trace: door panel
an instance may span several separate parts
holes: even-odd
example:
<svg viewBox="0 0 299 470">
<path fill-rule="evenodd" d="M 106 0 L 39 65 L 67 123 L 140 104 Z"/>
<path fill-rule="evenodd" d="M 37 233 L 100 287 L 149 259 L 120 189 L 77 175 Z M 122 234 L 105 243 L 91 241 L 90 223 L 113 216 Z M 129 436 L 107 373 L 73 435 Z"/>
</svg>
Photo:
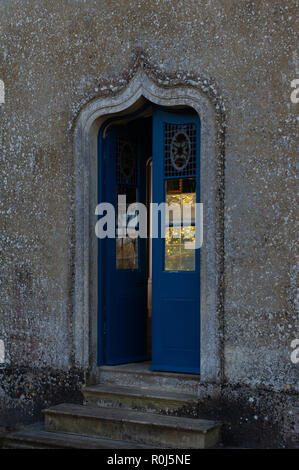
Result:
<svg viewBox="0 0 299 470">
<path fill-rule="evenodd" d="M 195 231 L 195 217 L 194 206 L 195 202 L 200 202 L 199 197 L 200 192 L 199 183 L 200 122 L 198 116 L 192 113 L 167 112 L 155 107 L 153 114 L 153 202 L 159 204 L 163 202 L 176 203 L 180 210 L 189 204 L 191 216 L 187 225 L 183 223 L 174 214 L 168 224 L 160 217 L 160 223 L 166 225 L 166 239 L 160 238 L 153 238 L 153 266 L 152 278 L 153 286 L 152 325 L 153 330 L 152 359 L 152 370 L 161 370 L 200 373 L 200 257 L 199 250 L 187 249 L 185 242 L 194 241 Z"/>
<path fill-rule="evenodd" d="M 139 361 L 147 359 L 146 344 L 147 304 L 146 263 L 146 240 L 125 238 L 111 238 L 100 241 L 105 264 L 104 275 L 104 297 L 102 304 L 104 311 L 105 323 L 104 328 L 105 332 L 104 363 L 109 364 L 116 364 Z M 127 195 L 127 206 L 136 201 L 145 202 L 145 191 L 141 182 L 144 177 L 141 163 L 141 148 L 140 139 L 131 131 L 112 126 L 103 142 L 104 192 L 104 201 L 112 204 L 117 207 L 117 195 Z M 116 227 L 123 235 L 128 219 L 136 213 L 118 221 L 116 216 Z"/>
</svg>

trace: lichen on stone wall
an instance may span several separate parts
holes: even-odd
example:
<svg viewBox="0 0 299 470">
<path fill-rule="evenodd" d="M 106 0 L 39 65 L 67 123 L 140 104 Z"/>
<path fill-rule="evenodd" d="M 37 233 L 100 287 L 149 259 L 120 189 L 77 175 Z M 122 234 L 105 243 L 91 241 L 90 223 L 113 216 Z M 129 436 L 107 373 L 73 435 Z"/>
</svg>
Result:
<svg viewBox="0 0 299 470">
<path fill-rule="evenodd" d="M 6 369 L 2 369 L 0 401 L 7 410 L 21 409 L 28 398 L 12 398 L 13 380 L 27 380 L 25 370 L 58 371 L 52 374 L 67 374 L 73 367 L 73 318 L 72 313 L 74 238 L 74 184 L 73 131 L 75 122 L 83 106 L 99 95 L 119 92 L 134 72 L 134 62 L 140 50 L 165 87 L 169 78 L 191 85 L 194 77 L 203 77 L 202 89 L 209 95 L 222 122 L 224 139 L 217 143 L 225 153 L 224 192 L 220 196 L 224 220 L 222 230 L 224 265 L 222 284 L 223 355 L 224 379 L 230 385 L 269 390 L 274 393 L 295 392 L 298 388 L 298 366 L 290 361 L 290 342 L 298 336 L 298 264 L 296 252 L 296 168 L 298 121 L 298 106 L 290 101 L 290 81 L 298 75 L 296 48 L 298 41 L 298 6 L 296 1 L 210 0 L 197 1 L 143 0 L 101 2 L 94 0 L 36 1 L 1 0 L 0 5 L 0 78 L 5 82 L 6 102 L 0 108 L 0 339 L 4 341 Z M 36 378 L 35 392 L 42 397 L 48 380 Z M 285 423 L 289 422 L 295 401 L 285 411 Z M 78 389 L 79 378 L 64 389 Z"/>
</svg>

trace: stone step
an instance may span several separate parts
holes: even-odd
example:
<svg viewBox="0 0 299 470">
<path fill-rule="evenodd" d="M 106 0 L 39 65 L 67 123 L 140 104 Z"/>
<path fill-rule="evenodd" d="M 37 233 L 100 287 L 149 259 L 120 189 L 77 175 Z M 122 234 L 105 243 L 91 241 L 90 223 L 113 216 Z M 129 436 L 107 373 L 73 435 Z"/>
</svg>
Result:
<svg viewBox="0 0 299 470">
<path fill-rule="evenodd" d="M 101 384 L 97 385 L 83 387 L 82 392 L 84 396 L 84 404 L 88 406 L 114 408 L 128 409 L 147 412 L 165 414 L 175 414 L 179 416 L 197 417 L 198 400 L 194 395 L 183 393 L 179 393 L 163 391 L 147 390 L 143 388 L 129 387 L 124 387 L 112 385 L 106 385 Z"/>
<path fill-rule="evenodd" d="M 143 388 L 147 390 L 162 391 L 166 391 L 178 393 L 198 395 L 200 384 L 200 376 L 195 374 L 188 374 L 169 372 L 149 371 L 150 363 L 141 363 L 137 363 L 114 366 L 101 366 L 99 369 L 99 382 L 104 385 L 111 385 Z"/>
<path fill-rule="evenodd" d="M 93 438 L 82 436 L 78 436 L 69 434 L 49 432 L 45 431 L 42 423 L 39 423 L 32 426 L 28 426 L 21 430 L 10 433 L 4 438 L 3 449 L 150 449 L 150 447 L 139 444 L 133 444 L 129 442 L 108 440 L 109 439 Z"/>
<path fill-rule="evenodd" d="M 214 421 L 199 419 L 177 417 L 118 409 L 91 407 L 68 404 L 61 404 L 44 411 L 45 417 L 45 429 L 49 432 L 73 434 L 106 439 L 129 442 L 163 448 L 208 448 L 216 446 L 219 439 L 221 424 Z"/>
</svg>

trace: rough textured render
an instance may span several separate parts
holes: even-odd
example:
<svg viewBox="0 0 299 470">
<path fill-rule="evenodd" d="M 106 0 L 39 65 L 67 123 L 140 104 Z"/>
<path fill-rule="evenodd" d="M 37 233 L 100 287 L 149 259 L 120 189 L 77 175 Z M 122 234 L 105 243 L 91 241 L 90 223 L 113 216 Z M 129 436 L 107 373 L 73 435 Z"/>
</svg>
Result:
<svg viewBox="0 0 299 470">
<path fill-rule="evenodd" d="M 200 0 L 134 0 L 126 1 L 64 0 L 60 2 L 52 0 L 0 0 L 0 78 L 5 82 L 5 104 L 0 105 L 0 337 L 5 347 L 5 361 L 0 370 L 0 427 L 39 419 L 41 408 L 64 401 L 81 402 L 80 388 L 90 371 L 76 366 L 74 359 L 74 319 L 73 315 L 75 224 L 74 128 L 80 112 L 88 103 L 100 96 L 111 96 L 127 85 L 138 51 L 143 51 L 152 67 L 162 76 L 203 77 L 215 84 L 224 107 L 225 128 L 223 217 L 224 265 L 222 285 L 222 353 L 223 375 L 221 384 L 202 384 L 201 411 L 208 416 L 216 415 L 227 422 L 229 442 L 246 443 L 262 439 L 269 446 L 298 446 L 298 365 L 291 362 L 291 341 L 298 336 L 296 236 L 296 161 L 299 104 L 292 103 L 290 82 L 299 74 L 298 32 L 298 2 L 294 0 Z"/>
</svg>

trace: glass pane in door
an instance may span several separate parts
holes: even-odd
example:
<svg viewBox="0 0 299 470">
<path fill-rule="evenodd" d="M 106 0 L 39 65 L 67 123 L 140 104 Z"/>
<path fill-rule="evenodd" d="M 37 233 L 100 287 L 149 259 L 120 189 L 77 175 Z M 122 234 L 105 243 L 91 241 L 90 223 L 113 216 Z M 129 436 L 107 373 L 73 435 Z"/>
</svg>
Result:
<svg viewBox="0 0 299 470">
<path fill-rule="evenodd" d="M 195 215 L 196 193 L 196 182 L 195 178 L 178 178 L 166 180 L 166 203 L 170 206 L 176 207 L 175 211 L 169 213 L 169 220 L 166 225 L 165 230 L 165 271 L 195 271 L 195 250 L 186 248 L 186 243 L 195 241 Z"/>
<path fill-rule="evenodd" d="M 138 238 L 130 238 L 127 234 L 127 226 L 131 219 L 135 217 L 136 213 L 129 213 L 128 210 L 129 205 L 136 202 L 137 198 L 137 188 L 124 185 L 117 185 L 117 196 L 126 196 L 126 206 L 122 208 L 118 207 L 118 211 L 121 211 L 121 216 L 117 212 L 117 230 L 118 238 L 116 238 L 116 268 L 119 270 L 134 270 L 138 269 Z"/>
<path fill-rule="evenodd" d="M 117 231 L 118 237 L 116 240 L 116 270 L 138 270 L 138 239 L 134 239 L 127 236 L 127 227 L 130 220 L 135 217 L 135 212 L 128 213 L 128 208 L 130 204 L 137 202 L 138 192 L 137 183 L 138 177 L 137 146 L 135 140 L 119 136 L 117 140 L 117 156 L 116 175 L 117 189 L 116 193 L 118 202 L 118 196 L 126 196 L 126 202 L 125 207 L 118 207 L 118 212 L 116 216 Z"/>
</svg>

